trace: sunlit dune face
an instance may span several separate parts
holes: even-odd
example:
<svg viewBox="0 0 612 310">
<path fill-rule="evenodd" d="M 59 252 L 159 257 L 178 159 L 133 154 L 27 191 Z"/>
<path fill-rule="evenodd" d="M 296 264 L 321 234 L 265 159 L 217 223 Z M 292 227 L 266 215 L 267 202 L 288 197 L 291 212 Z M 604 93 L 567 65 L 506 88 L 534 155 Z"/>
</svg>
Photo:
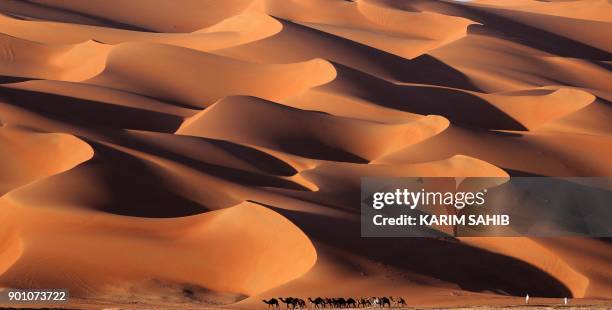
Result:
<svg viewBox="0 0 612 310">
<path fill-rule="evenodd" d="M 19 187 L 42 178 L 57 174 L 70 169 L 92 157 L 93 151 L 89 145 L 81 140 L 71 135 L 51 133 L 42 133 L 4 128 L 0 126 L 0 142 L 4 146 L 0 151 L 0 166 L 3 172 L 3 176 L 0 180 L 0 194 L 5 194 Z"/>
<path fill-rule="evenodd" d="M 504 306 L 521 304 L 527 292 L 544 304 L 566 296 L 584 304 L 609 303 L 612 290 L 611 242 L 601 238 L 361 238 L 359 202 L 363 177 L 459 177 L 464 187 L 476 186 L 475 177 L 612 177 L 612 73 L 612 4 L 606 0 L 560 1 L 504 0 L 354 0 L 113 0 L 107 1 L 37 0 L 33 1 L 0 1 L 0 287 L 68 288 L 74 300 L 67 308 L 103 306 L 158 308 L 214 307 L 264 309 L 271 298 L 403 296 L 411 307 Z"/>
</svg>

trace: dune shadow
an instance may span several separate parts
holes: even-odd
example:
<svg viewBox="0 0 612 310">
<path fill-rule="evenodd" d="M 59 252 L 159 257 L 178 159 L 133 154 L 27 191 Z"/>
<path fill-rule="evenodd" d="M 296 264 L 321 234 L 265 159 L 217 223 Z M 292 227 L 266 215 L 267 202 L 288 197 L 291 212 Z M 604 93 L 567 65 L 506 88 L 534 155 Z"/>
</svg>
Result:
<svg viewBox="0 0 612 310">
<path fill-rule="evenodd" d="M 68 18 L 70 23 L 83 25 L 107 27 L 125 30 L 144 32 L 152 32 L 152 31 L 139 26 L 123 23 L 117 21 L 94 15 L 65 8 L 57 7 L 49 4 L 37 3 L 27 0 L 23 4 L 28 6 L 28 13 L 27 17 L 37 19 L 63 23 L 67 22 L 66 17 Z M 22 13 L 18 14 L 5 9 L 0 9 L 1 12 L 17 19 L 27 20 Z"/>
<path fill-rule="evenodd" d="M 462 289 L 478 292 L 490 291 L 515 296 L 524 296 L 528 291 L 531 296 L 552 297 L 572 296 L 571 291 L 560 281 L 532 265 L 514 258 L 494 253 L 445 238 L 361 238 L 359 221 L 353 221 L 267 206 L 282 214 L 303 230 L 310 238 L 340 250 L 356 254 L 367 259 L 417 274 L 423 275 L 459 285 Z"/>
<path fill-rule="evenodd" d="M 331 161 L 358 163 L 367 163 L 368 160 L 353 153 L 351 149 L 337 144 L 337 135 L 332 134 L 333 139 L 325 139 L 326 132 L 322 128 L 332 131 L 342 127 L 344 119 L 317 111 L 311 111 L 285 106 L 275 102 L 251 96 L 234 96 L 234 99 L 242 98 L 238 100 L 248 99 L 253 107 L 247 120 L 243 107 L 231 105 L 231 97 L 226 97 L 227 101 L 221 101 L 220 105 L 227 104 L 227 110 L 219 115 L 219 119 L 225 119 L 227 115 L 237 115 L 222 122 L 210 121 L 217 116 L 214 109 L 204 118 L 200 118 L 178 132 L 183 135 L 205 136 L 210 135 L 227 139 L 235 139 L 243 143 L 265 147 L 306 158 Z M 205 127 L 208 122 L 216 123 L 213 130 Z M 248 123 L 248 128 L 240 124 L 241 122 Z M 201 123 L 205 128 L 198 128 Z M 325 115 L 323 119 L 319 117 Z"/>
<path fill-rule="evenodd" d="M 247 162 L 260 169 L 265 172 L 275 175 L 284 176 L 291 176 L 296 174 L 297 170 L 285 162 L 269 154 L 250 147 L 245 146 L 228 141 L 209 138 L 202 138 L 198 137 L 198 139 L 203 139 Z"/>
<path fill-rule="evenodd" d="M 38 80 L 35 78 L 31 78 L 14 76 L 4 75 L 0 75 L 0 84 L 6 84 L 23 82 L 33 80 Z"/>
<path fill-rule="evenodd" d="M 120 132 L 106 132 L 105 136 L 114 143 L 164 158 L 173 162 L 179 163 L 201 172 L 214 176 L 227 181 L 247 186 L 260 187 L 273 187 L 304 191 L 308 191 L 308 189 L 299 184 L 283 178 L 281 176 L 291 176 L 298 172 L 292 167 L 283 161 L 261 151 L 227 141 L 205 138 L 186 136 L 171 136 L 175 139 L 191 139 L 195 143 L 210 143 L 231 152 L 242 160 L 247 161 L 263 172 L 257 172 L 234 168 L 211 163 L 206 161 L 206 158 L 199 159 L 190 157 L 175 151 L 170 148 L 163 148 L 140 139 L 125 135 Z"/>
<path fill-rule="evenodd" d="M 515 21 L 510 18 L 499 15 L 476 7 L 447 2 L 444 3 L 462 12 L 462 16 L 484 25 L 472 25 L 469 30 L 478 33 L 487 33 L 487 29 L 491 29 L 495 32 L 504 36 L 504 39 L 518 43 L 559 56 L 595 60 L 608 60 L 612 59 L 612 54 L 608 52 L 551 32 Z"/>
<path fill-rule="evenodd" d="M 91 128 L 110 128 L 133 129 L 167 132 L 173 132 L 182 124 L 183 118 L 176 116 L 158 112 L 84 99 L 33 91 L 1 87 L 0 97 L 7 103 L 32 112 L 64 123 Z"/>
<path fill-rule="evenodd" d="M 84 164 L 86 169 L 92 171 L 96 182 L 102 185 L 105 196 L 99 199 L 90 199 L 88 207 L 107 213 L 129 216 L 152 218 L 168 218 L 194 215 L 206 212 L 210 209 L 173 191 L 167 180 L 160 174 L 155 172 L 143 161 L 114 149 L 95 142 L 88 141 L 95 151 L 94 157 Z M 79 196 L 77 189 L 69 195 Z"/>
<path fill-rule="evenodd" d="M 407 83 L 438 85 L 475 91 L 480 90 L 466 75 L 432 56 L 425 54 L 413 59 L 407 59 L 367 45 L 319 30 L 276 17 L 283 23 L 283 30 L 274 37 L 282 42 L 283 37 L 299 37 L 303 35 L 308 39 L 317 42 L 311 46 L 303 46 L 300 52 L 309 54 L 313 58 L 321 58 L 366 72 L 372 71 L 383 72 L 391 78 Z M 347 56 L 345 51 L 348 49 L 353 56 Z M 375 62 L 368 60 L 375 59 Z"/>
<path fill-rule="evenodd" d="M 404 60 L 401 65 L 400 69 L 403 74 L 402 82 L 407 83 L 434 85 L 443 86 L 474 91 L 481 91 L 481 89 L 474 85 L 470 79 L 465 74 L 434 57 L 428 54 L 424 54 L 410 60 Z"/>
<path fill-rule="evenodd" d="M 340 78 L 322 87 L 337 91 L 348 92 L 352 95 L 386 107 L 398 110 L 425 115 L 435 114 L 447 117 L 454 125 L 484 129 L 527 130 L 524 126 L 511 117 L 488 102 L 476 96 L 466 92 L 441 87 L 427 86 L 396 85 L 365 73 L 343 65 L 335 63 Z"/>
<path fill-rule="evenodd" d="M 282 151 L 304 157 L 314 159 L 340 162 L 359 163 L 368 163 L 368 160 L 342 149 L 325 144 L 313 138 L 305 138 L 296 140 L 292 139 L 284 139 L 278 143 L 281 147 Z"/>
<path fill-rule="evenodd" d="M 511 169 L 503 167 L 501 167 L 502 169 L 508 173 L 510 177 L 546 177 L 546 176 L 539 174 L 534 173 L 526 171 Z"/>
</svg>

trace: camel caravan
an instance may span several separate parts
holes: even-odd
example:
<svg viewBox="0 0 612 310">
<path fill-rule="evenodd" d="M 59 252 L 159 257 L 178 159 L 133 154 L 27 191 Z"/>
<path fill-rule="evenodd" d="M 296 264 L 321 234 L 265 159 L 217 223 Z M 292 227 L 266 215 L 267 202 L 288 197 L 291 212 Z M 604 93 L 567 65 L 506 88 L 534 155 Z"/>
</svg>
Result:
<svg viewBox="0 0 612 310">
<path fill-rule="evenodd" d="M 308 309 L 310 304 L 312 309 L 337 308 L 359 308 L 382 307 L 406 307 L 407 305 L 406 301 L 401 297 L 375 297 L 359 298 L 355 299 L 351 298 L 325 298 L 317 297 L 313 299 L 309 297 L 308 302 L 300 298 L 289 297 L 285 298 L 280 297 L 278 298 L 272 298 L 269 300 L 261 300 L 271 308 L 281 308 L 281 304 L 285 305 L 287 309 Z"/>
</svg>

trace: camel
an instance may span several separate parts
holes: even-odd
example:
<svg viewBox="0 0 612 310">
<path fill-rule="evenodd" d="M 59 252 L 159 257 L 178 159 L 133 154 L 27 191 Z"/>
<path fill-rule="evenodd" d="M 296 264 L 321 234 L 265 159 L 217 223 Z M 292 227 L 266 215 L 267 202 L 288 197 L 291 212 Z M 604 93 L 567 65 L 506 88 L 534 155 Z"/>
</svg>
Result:
<svg viewBox="0 0 612 310">
<path fill-rule="evenodd" d="M 356 301 L 352 298 L 348 298 L 346 301 L 346 306 L 349 307 L 347 306 L 352 306 L 354 308 L 358 307 L 357 306 L 357 305 Z"/>
<path fill-rule="evenodd" d="M 271 307 L 275 308 L 279 308 L 280 306 L 277 299 L 273 298 L 272 297 L 269 301 L 263 300 L 262 301 L 267 304 L 268 304 L 268 310 Z"/>
<path fill-rule="evenodd" d="M 372 305 L 372 303 L 369 298 L 361 298 L 358 303 L 358 306 L 364 308 L 373 306 Z"/>
<path fill-rule="evenodd" d="M 386 307 L 391 307 L 390 299 L 386 297 L 382 297 L 380 298 L 379 299 L 379 303 L 381 307 L 385 307 L 386 304 L 388 306 Z"/>
<path fill-rule="evenodd" d="M 405 300 L 401 297 L 398 297 L 396 300 L 398 306 L 407 306 L 407 304 Z"/>
<path fill-rule="evenodd" d="M 347 303 L 346 304 L 346 300 L 344 298 L 340 297 L 341 298 L 335 299 L 336 308 L 337 307 L 345 307 Z"/>
<path fill-rule="evenodd" d="M 286 304 L 287 309 L 295 309 L 295 308 L 297 305 L 296 301 L 293 298 L 289 297 L 285 299 L 284 299 L 281 297 L 279 297 L 279 300 L 284 303 Z M 291 308 L 290 306 L 291 304 Z"/>
<path fill-rule="evenodd" d="M 306 304 L 304 300 L 299 298 L 294 298 L 294 300 L 299 307 L 299 308 L 304 309 L 306 308 Z"/>
<path fill-rule="evenodd" d="M 287 303 L 287 307 L 289 308 L 289 304 L 292 304 L 293 308 L 294 309 L 298 308 L 302 309 L 306 308 L 306 303 L 303 299 L 291 297 L 287 297 L 285 302 L 284 300 L 283 302 Z"/>
<path fill-rule="evenodd" d="M 325 306 L 326 305 L 330 305 L 328 306 L 333 307 L 333 300 L 330 299 L 330 298 L 326 298 L 324 299 L 325 301 L 324 308 Z"/>
<path fill-rule="evenodd" d="M 325 307 L 325 301 L 320 297 L 318 297 L 314 300 L 312 300 L 309 296 L 308 300 L 314 305 L 315 309 L 319 308 L 320 305 L 322 309 L 323 308 Z"/>
</svg>

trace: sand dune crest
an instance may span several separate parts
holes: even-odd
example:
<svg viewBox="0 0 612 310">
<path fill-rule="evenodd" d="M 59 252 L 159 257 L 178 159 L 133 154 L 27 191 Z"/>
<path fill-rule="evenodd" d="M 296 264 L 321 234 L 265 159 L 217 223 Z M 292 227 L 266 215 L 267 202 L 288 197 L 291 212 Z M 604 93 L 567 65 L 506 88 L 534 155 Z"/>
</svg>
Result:
<svg viewBox="0 0 612 310">
<path fill-rule="evenodd" d="M 441 132 L 448 126 L 448 120 L 438 116 L 428 116 L 403 124 L 381 124 L 332 116 L 316 112 L 300 110 L 251 97 L 230 97 L 222 100 L 185 122 L 177 132 L 179 134 L 193 135 L 228 140 L 238 141 L 248 144 L 262 146 L 307 157 L 315 156 L 320 159 L 340 159 L 354 161 L 373 160 L 378 157 L 411 144 L 417 143 Z M 317 152 L 299 147 L 308 143 L 312 149 L 317 145 Z M 254 122 L 259 124 L 257 131 L 250 128 Z M 243 126 L 250 123 L 248 129 Z"/>
<path fill-rule="evenodd" d="M 11 190 L 35 180 L 68 170 L 92 157 L 94 152 L 89 145 L 81 140 L 69 134 L 49 133 L 39 133 L 4 127 L 0 127 L 0 140 L 3 146 L 0 150 L 0 168 L 3 172 L 3 176 L 0 180 L 0 196 Z"/>
<path fill-rule="evenodd" d="M 86 82 L 93 84 L 144 94 L 160 99 L 197 107 L 205 107 L 228 95 L 251 95 L 273 100 L 281 99 L 300 92 L 306 89 L 329 82 L 335 78 L 335 69 L 329 62 L 319 59 L 293 64 L 254 64 L 183 48 L 159 44 L 139 43 L 130 43 L 115 46 L 109 56 L 104 72 Z M 280 83 L 284 87 L 277 87 Z"/>
<path fill-rule="evenodd" d="M 521 305 L 527 291 L 537 303 L 556 303 L 568 296 L 572 305 L 611 302 L 612 272 L 609 240 L 592 238 L 362 238 L 360 232 L 361 177 L 440 177 L 442 188 L 476 190 L 496 183 L 482 181 L 480 177 L 496 177 L 500 183 L 511 177 L 612 177 L 611 5 L 609 0 L 475 0 L 471 1 L 403 0 L 117 0 L 99 1 L 65 0 L 0 1 L 0 290 L 4 287 L 68 288 L 76 301 L 65 306 L 73 308 L 105 306 L 180 309 L 192 307 L 267 308 L 260 299 L 283 296 L 310 297 L 403 296 L 413 308 Z M 442 213 L 455 212 L 451 206 L 428 211 Z M 574 212 L 571 219 L 586 215 Z"/>
<path fill-rule="evenodd" d="M 76 293 L 115 293 L 119 289 L 130 289 L 131 284 L 140 285 L 155 278 L 159 285 L 153 289 L 160 293 L 171 288 L 172 283 L 237 294 L 255 294 L 293 279 L 308 270 L 316 259 L 316 254 L 308 238 L 290 222 L 273 211 L 252 203 L 244 203 L 234 207 L 193 217 L 159 220 L 140 221 L 134 218 L 98 215 L 92 218 L 92 213 L 66 212 L 23 205 L 18 201 L 2 198 L 0 202 L 3 217 L 13 222 L 28 245 L 17 259 L 0 277 L 0 284 L 47 286 L 56 286 L 63 283 Z M 41 254 L 48 258 L 44 268 L 35 262 Z M 85 257 L 90 257 L 87 264 L 64 264 L 68 262 L 78 262 Z M 46 271 L 50 265 L 63 269 L 62 273 Z M 77 235 L 66 235 L 62 233 L 76 229 L 82 232 Z M 24 216 L 37 225 L 30 225 L 21 220 Z M 97 270 L 89 275 L 83 273 L 84 269 Z M 12 205 L 20 205 L 19 209 L 12 209 Z M 158 268 L 162 264 L 169 268 Z"/>
<path fill-rule="evenodd" d="M 110 47 L 93 41 L 70 45 L 50 45 L 33 42 L 9 36 L 4 34 L 0 34 L 0 74 L 19 77 L 51 79 L 71 81 L 82 81 L 94 76 L 103 71 L 107 54 Z"/>
</svg>

